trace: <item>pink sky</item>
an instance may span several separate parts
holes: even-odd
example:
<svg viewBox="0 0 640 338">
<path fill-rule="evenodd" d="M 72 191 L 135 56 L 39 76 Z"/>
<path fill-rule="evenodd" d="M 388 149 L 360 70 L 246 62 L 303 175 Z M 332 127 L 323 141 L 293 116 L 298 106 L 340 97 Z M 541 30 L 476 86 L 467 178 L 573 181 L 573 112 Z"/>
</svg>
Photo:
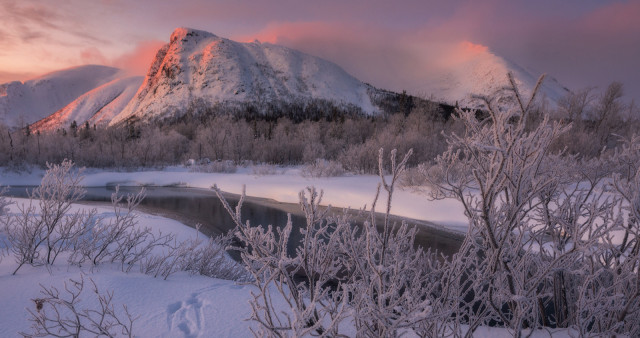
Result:
<svg viewBox="0 0 640 338">
<path fill-rule="evenodd" d="M 548 73 L 573 90 L 595 85 L 601 88 L 613 81 L 624 82 L 627 98 L 640 98 L 640 1 L 570 0 L 512 0 L 462 1 L 408 0 L 398 1 L 364 0 L 341 1 L 337 0 L 313 1 L 283 0 L 269 1 L 253 0 L 204 1 L 106 0 L 99 1 L 67 0 L 52 1 L 0 0 L 0 83 L 12 80 L 22 80 L 53 70 L 89 63 L 112 65 L 137 74 L 145 73 L 153 55 L 176 27 L 185 26 L 209 31 L 220 36 L 243 41 L 256 39 L 281 44 L 329 59 L 362 80 L 383 88 L 419 93 L 420 83 L 437 68 L 449 66 L 457 59 L 470 57 L 477 53 L 493 53 L 536 71 Z"/>
</svg>

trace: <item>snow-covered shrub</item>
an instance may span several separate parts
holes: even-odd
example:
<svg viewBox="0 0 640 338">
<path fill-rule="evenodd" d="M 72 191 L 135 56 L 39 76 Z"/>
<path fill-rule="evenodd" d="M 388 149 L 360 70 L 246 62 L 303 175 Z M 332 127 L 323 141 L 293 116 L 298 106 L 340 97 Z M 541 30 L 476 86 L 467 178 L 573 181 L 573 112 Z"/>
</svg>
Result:
<svg viewBox="0 0 640 338">
<path fill-rule="evenodd" d="M 347 296 L 342 289 L 331 292 L 331 286 L 336 283 L 336 278 L 343 273 L 339 264 L 340 256 L 337 245 L 339 235 L 349 224 L 343 221 L 328 222 L 318 207 L 322 197 L 313 188 L 309 188 L 309 198 L 301 191 L 300 202 L 307 219 L 306 227 L 299 230 L 302 238 L 295 248 L 295 255 L 290 255 L 292 228 L 291 218 L 280 228 L 258 226 L 254 227 L 242 222 L 241 209 L 245 194 L 243 194 L 234 212 L 218 188 L 213 188 L 236 224 L 234 234 L 241 244 L 239 248 L 244 265 L 253 278 L 251 283 L 256 289 L 256 293 L 252 292 L 252 319 L 260 324 L 259 330 L 254 333 L 258 336 L 297 336 L 323 334 L 335 336 L 345 315 L 345 301 Z M 284 312 L 277 310 L 273 298 L 277 295 L 283 297 L 289 308 Z"/>
<path fill-rule="evenodd" d="M 417 331 L 419 323 L 432 322 L 446 318 L 433 310 L 434 300 L 432 296 L 439 287 L 438 280 L 442 266 L 432 255 L 414 246 L 417 229 L 404 222 L 400 224 L 391 224 L 389 218 L 394 190 L 412 152 L 408 152 L 400 162 L 396 162 L 396 150 L 391 151 L 391 181 L 387 181 L 383 175 L 383 153 L 381 148 L 378 163 L 381 181 L 371 208 L 371 218 L 363 224 L 360 232 L 349 231 L 340 243 L 341 251 L 346 257 L 343 261 L 344 269 L 351 272 L 350 280 L 345 281 L 344 286 L 349 296 L 349 306 L 354 311 L 353 320 L 359 336 L 376 336 L 380 337 L 397 336 L 405 330 L 413 329 Z M 384 218 L 383 224 L 377 224 L 375 213 L 381 188 L 386 191 L 386 200 L 383 206 Z"/>
<path fill-rule="evenodd" d="M 404 188 L 408 188 L 418 190 L 422 190 L 423 187 L 428 185 L 428 181 L 426 173 L 429 171 L 430 163 L 422 163 L 415 167 L 406 169 L 403 174 L 400 178 L 399 182 L 399 186 Z"/>
<path fill-rule="evenodd" d="M 119 195 L 119 186 L 111 196 L 114 217 L 107 222 L 103 220 L 92 225 L 86 233 L 78 237 L 74 244 L 73 251 L 69 257 L 69 264 L 82 265 L 86 262 L 94 266 L 98 265 L 104 261 L 119 262 L 123 271 L 130 271 L 133 266 L 149 256 L 155 248 L 169 245 L 174 239 L 173 235 L 156 234 L 149 228 L 138 228 L 136 218 L 135 209 L 145 196 L 145 192 L 142 188 L 138 194 Z M 126 199 L 126 204 L 122 202 Z"/>
<path fill-rule="evenodd" d="M 334 161 L 322 159 L 316 159 L 313 163 L 302 166 L 300 173 L 303 177 L 335 177 L 344 175 L 345 171 L 341 163 Z"/>
<path fill-rule="evenodd" d="M 59 165 L 48 164 L 48 169 L 45 174 L 40 185 L 31 192 L 27 203 L 18 206 L 18 215 L 13 215 L 5 222 L 5 230 L 11 251 L 18 265 L 14 274 L 25 264 L 52 264 L 60 253 L 73 247 L 77 239 L 86 234 L 90 227 L 95 221 L 95 208 L 89 211 L 81 210 L 70 212 L 71 205 L 83 197 L 85 191 L 80 185 L 82 170 L 75 170 L 72 161 L 65 160 Z"/>
<path fill-rule="evenodd" d="M 346 170 L 353 173 L 365 174 L 370 174 L 375 173 L 377 169 L 376 162 L 377 160 L 376 155 L 376 151 L 380 148 L 377 142 L 370 141 L 365 143 L 352 145 L 345 150 L 337 157 L 337 161 L 341 163 Z"/>
<path fill-rule="evenodd" d="M 73 171 L 73 162 L 65 161 L 60 165 L 51 165 L 45 175 L 40 186 L 31 193 L 28 203 L 18 205 L 18 214 L 0 217 L 4 235 L 7 239 L 8 252 L 12 253 L 18 265 L 14 274 L 25 264 L 53 264 L 57 256 L 64 251 L 68 252 L 67 260 L 69 264 L 94 267 L 104 262 L 118 263 L 123 271 L 128 272 L 135 267 L 155 276 L 161 275 L 165 278 L 177 271 L 187 271 L 213 277 L 243 280 L 247 278 L 244 270 L 228 258 L 225 251 L 229 243 L 226 237 L 214 238 L 207 241 L 199 239 L 177 242 L 173 234 L 156 233 L 149 227 L 142 228 L 138 226 L 135 210 L 145 196 L 144 188 L 137 194 L 120 195 L 118 186 L 111 197 L 113 216 L 108 220 L 97 218 L 95 209 L 70 211 L 72 203 L 76 202 L 84 195 L 84 190 L 79 185 L 82 178 L 81 171 Z M 0 209 L 4 210 L 4 206 L 9 202 L 0 197 Z"/>
<path fill-rule="evenodd" d="M 195 240 L 183 242 L 179 251 L 187 253 L 184 255 L 177 255 L 182 257 L 179 263 L 179 271 L 186 271 L 190 273 L 215 278 L 231 280 L 243 282 L 250 280 L 250 277 L 243 267 L 234 261 L 227 255 L 225 250 L 229 247 L 231 241 L 229 236 L 210 237 L 208 240 L 201 240 L 197 237 Z"/>
<path fill-rule="evenodd" d="M 1 217 L 7 214 L 9 205 L 13 204 L 13 202 L 5 196 L 6 193 L 8 189 L 7 187 L 4 187 L 0 188 L 0 217 Z"/>
<path fill-rule="evenodd" d="M 419 322 L 445 320 L 450 314 L 435 313 L 431 310 L 436 304 L 432 296 L 440 286 L 438 280 L 443 266 L 435 255 L 429 254 L 414 246 L 416 230 L 404 223 L 398 227 L 390 223 L 389 214 L 393 191 L 411 153 L 400 162 L 396 162 L 396 151 L 392 151 L 390 164 L 392 179 L 388 184 L 382 175 L 378 193 L 382 187 L 387 193 L 384 224 L 377 224 L 374 210 L 380 194 L 375 196 L 370 219 L 361 226 L 355 226 L 348 215 L 334 216 L 319 207 L 322 196 L 313 187 L 300 193 L 300 205 L 306 219 L 306 225 L 294 232 L 290 216 L 287 223 L 278 227 L 251 226 L 241 220 L 241 210 L 244 193 L 234 212 L 216 187 L 218 196 L 236 224 L 235 235 L 241 244 L 240 250 L 244 265 L 253 277 L 252 285 L 257 289 L 251 301 L 252 319 L 260 325 L 256 336 L 321 335 L 340 336 L 346 322 L 355 324 L 358 336 L 396 336 L 409 329 L 419 330 Z M 285 312 L 277 310 L 275 298 L 282 298 L 288 306 Z M 380 150 L 378 163 L 381 171 L 383 166 L 383 154 Z"/>
<path fill-rule="evenodd" d="M 92 285 L 91 293 L 97 304 L 93 307 L 87 301 L 87 292 L 83 292 L 85 285 L 85 278 L 81 276 L 80 280 L 69 279 L 65 284 L 65 289 L 62 295 L 57 288 L 41 286 L 41 296 L 33 299 L 35 311 L 30 308 L 26 310 L 30 313 L 31 332 L 19 334 L 25 337 L 42 337 L 46 336 L 63 337 L 98 336 L 114 337 L 119 336 L 134 337 L 133 325 L 137 317 L 132 315 L 124 304 L 121 310 L 116 310 L 113 300 L 114 291 L 100 292 L 95 282 L 89 278 Z"/>
<path fill-rule="evenodd" d="M 118 186 L 115 191 L 112 196 L 113 217 L 108 221 L 102 220 L 92 225 L 89 230 L 75 241 L 68 260 L 70 264 L 81 266 L 85 264 L 96 266 L 104 262 L 118 263 L 123 271 L 128 272 L 136 266 L 143 273 L 166 279 L 175 272 L 184 271 L 211 277 L 235 280 L 245 280 L 247 276 L 242 267 L 234 262 L 225 253 L 229 241 L 227 237 L 217 237 L 211 238 L 207 241 L 199 238 L 177 241 L 173 234 L 154 233 L 150 227 L 140 228 L 137 224 L 135 209 L 144 198 L 145 194 L 144 188 L 136 194 L 120 195 Z"/>
<path fill-rule="evenodd" d="M 9 245 L 6 241 L 7 233 L 6 235 L 7 226 L 6 226 L 8 218 L 7 214 L 9 210 L 7 207 L 14 203 L 9 199 L 5 195 L 8 188 L 4 187 L 0 189 L 0 263 L 3 258 L 9 251 Z"/>
<path fill-rule="evenodd" d="M 174 242 L 163 247 L 163 252 L 158 254 L 149 255 L 141 262 L 140 267 L 141 272 L 147 274 L 166 279 L 171 275 L 180 271 L 184 271 L 194 274 L 215 278 L 239 281 L 249 281 L 250 277 L 243 267 L 234 261 L 227 255 L 225 250 L 229 247 L 230 239 L 228 236 L 218 236 L 205 240 L 198 238 L 186 240 L 179 242 Z"/>
</svg>

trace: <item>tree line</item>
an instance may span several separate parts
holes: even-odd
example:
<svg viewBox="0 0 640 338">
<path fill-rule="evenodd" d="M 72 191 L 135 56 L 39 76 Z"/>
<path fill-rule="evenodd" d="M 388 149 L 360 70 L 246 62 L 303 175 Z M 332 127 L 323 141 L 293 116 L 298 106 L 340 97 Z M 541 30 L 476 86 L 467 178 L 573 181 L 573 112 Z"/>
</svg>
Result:
<svg viewBox="0 0 640 338">
<path fill-rule="evenodd" d="M 379 92 L 376 101 L 387 112 L 374 116 L 365 115 L 354 109 L 340 110 L 326 102 L 320 101 L 307 105 L 273 106 L 263 111 L 251 105 L 226 110 L 222 107 L 190 108 L 181 118 L 147 123 L 131 120 L 117 126 L 107 127 L 73 122 L 56 130 L 46 131 L 33 131 L 29 125 L 14 131 L 0 124 L 0 166 L 21 170 L 33 165 L 45 168 L 47 163 L 58 163 L 67 158 L 82 166 L 104 168 L 164 167 L 183 163 L 189 159 L 201 159 L 229 161 L 239 164 L 250 162 L 280 165 L 295 165 L 309 163 L 321 159 L 339 162 L 348 171 L 356 173 L 376 173 L 376 150 L 382 147 L 398 149 L 401 153 L 413 149 L 414 153 L 407 166 L 414 167 L 421 163 L 430 163 L 448 147 L 443 133 L 461 132 L 465 126 L 450 117 L 456 114 L 454 107 L 419 99 L 406 94 Z M 567 154 L 590 158 L 599 156 L 601 152 L 614 149 L 620 144 L 619 137 L 627 137 L 640 126 L 635 105 L 623 103 L 623 86 L 614 82 L 601 93 L 592 88 L 581 90 L 562 99 L 549 115 L 551 119 L 572 124 L 571 130 L 557 138 L 551 146 L 555 151 L 567 147 Z M 528 118 L 532 123 L 540 120 L 548 108 L 534 104 Z M 478 119 L 487 118 L 486 109 L 475 112 Z"/>
</svg>

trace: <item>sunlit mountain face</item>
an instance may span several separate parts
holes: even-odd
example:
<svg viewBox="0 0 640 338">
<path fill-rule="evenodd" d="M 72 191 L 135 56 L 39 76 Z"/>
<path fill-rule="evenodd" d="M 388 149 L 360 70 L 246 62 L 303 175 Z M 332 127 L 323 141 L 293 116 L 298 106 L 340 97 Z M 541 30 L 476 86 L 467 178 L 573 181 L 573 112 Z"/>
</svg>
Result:
<svg viewBox="0 0 640 338">
<path fill-rule="evenodd" d="M 257 105 L 300 102 L 311 100 L 328 100 L 339 106 L 354 106 L 366 113 L 375 113 L 378 109 L 373 106 L 367 92 L 367 86 L 331 62 L 281 46 L 261 42 L 242 43 L 222 38 L 210 33 L 193 29 L 179 28 L 174 31 L 169 42 L 159 50 L 139 91 L 121 113 L 113 119 L 112 123 L 118 123 L 133 116 L 143 119 L 163 119 L 186 113 L 189 108 L 198 109 L 218 104 L 249 103 Z"/>
</svg>

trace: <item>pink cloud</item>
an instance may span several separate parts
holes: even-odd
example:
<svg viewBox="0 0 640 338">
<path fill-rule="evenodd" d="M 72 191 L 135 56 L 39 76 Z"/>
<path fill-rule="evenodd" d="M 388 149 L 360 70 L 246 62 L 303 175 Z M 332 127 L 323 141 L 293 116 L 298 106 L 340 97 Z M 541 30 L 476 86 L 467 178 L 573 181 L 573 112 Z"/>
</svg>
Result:
<svg viewBox="0 0 640 338">
<path fill-rule="evenodd" d="M 447 35 L 433 29 L 407 30 L 400 32 L 386 30 L 375 26 L 353 23 L 305 22 L 271 23 L 263 30 L 253 35 L 238 37 L 239 41 L 252 41 L 256 38 L 260 41 L 284 45 L 335 62 L 357 78 L 378 87 L 400 91 L 407 90 L 413 94 L 429 96 L 421 91 L 432 76 L 440 76 L 447 71 L 474 58 L 490 55 L 489 47 L 461 38 L 457 31 Z"/>
<path fill-rule="evenodd" d="M 562 2 L 516 4 L 505 0 L 494 0 L 480 3 L 471 1 L 460 4 L 441 18 L 431 18 L 418 25 L 392 28 L 375 22 L 349 21 L 273 22 L 257 33 L 242 38 L 247 41 L 255 37 L 262 41 L 281 44 L 332 60 L 357 77 L 378 86 L 397 90 L 419 88 L 422 81 L 440 67 L 452 67 L 475 55 L 494 53 L 540 73 L 545 72 L 557 78 L 569 88 L 577 89 L 594 85 L 603 87 L 612 81 L 621 81 L 626 84 L 627 92 L 633 97 L 640 95 L 640 69 L 636 66 L 640 53 L 640 2 L 586 2 L 579 9 Z M 484 46 L 478 49 L 468 48 L 476 45 Z M 469 45 L 459 45 L 467 41 Z"/>
<path fill-rule="evenodd" d="M 269 24 L 265 29 L 253 35 L 237 37 L 239 41 L 252 41 L 256 39 L 262 42 L 268 42 L 282 45 L 333 61 L 341 66 L 348 72 L 360 79 L 378 86 L 388 86 L 401 85 L 390 78 L 393 73 L 403 72 L 404 65 L 413 61 L 406 59 L 412 55 L 402 50 L 402 43 L 391 33 L 375 27 L 368 27 L 352 23 L 306 22 L 283 22 Z"/>
<path fill-rule="evenodd" d="M 599 9 L 585 16 L 581 21 L 581 25 L 593 32 L 598 32 L 609 35 L 619 34 L 624 35 L 638 34 L 640 31 L 640 20 L 638 20 L 640 13 L 640 2 L 614 3 Z"/>
<path fill-rule="evenodd" d="M 133 50 L 118 57 L 111 61 L 110 64 L 114 66 L 125 70 L 132 75 L 145 75 L 149 68 L 159 48 L 163 46 L 166 42 L 155 40 L 141 41 Z"/>
</svg>

